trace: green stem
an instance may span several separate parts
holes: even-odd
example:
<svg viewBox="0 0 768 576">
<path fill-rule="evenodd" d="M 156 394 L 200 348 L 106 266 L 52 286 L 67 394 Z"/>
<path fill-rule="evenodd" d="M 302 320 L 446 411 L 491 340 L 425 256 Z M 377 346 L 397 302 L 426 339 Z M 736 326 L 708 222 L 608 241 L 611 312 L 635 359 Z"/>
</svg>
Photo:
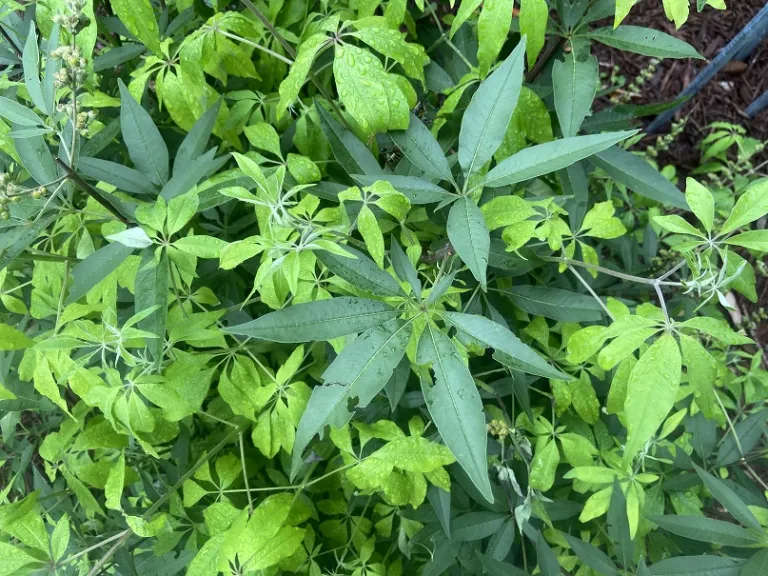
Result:
<svg viewBox="0 0 768 576">
<path fill-rule="evenodd" d="M 562 263 L 568 265 L 581 267 L 598 271 L 598 272 L 626 280 L 647 285 L 656 286 L 654 285 L 676 287 L 681 287 L 684 285 L 679 282 L 667 282 L 656 279 L 651 279 L 627 274 L 599 266 L 590 264 L 569 258 L 555 257 L 540 257 L 546 261 Z"/>
<path fill-rule="evenodd" d="M 223 30 L 209 26 L 204 26 L 202 30 L 211 30 L 226 37 L 236 40 L 264 52 L 277 59 L 280 60 L 290 66 L 294 61 L 280 54 L 247 39 L 234 34 L 229 33 Z"/>
</svg>

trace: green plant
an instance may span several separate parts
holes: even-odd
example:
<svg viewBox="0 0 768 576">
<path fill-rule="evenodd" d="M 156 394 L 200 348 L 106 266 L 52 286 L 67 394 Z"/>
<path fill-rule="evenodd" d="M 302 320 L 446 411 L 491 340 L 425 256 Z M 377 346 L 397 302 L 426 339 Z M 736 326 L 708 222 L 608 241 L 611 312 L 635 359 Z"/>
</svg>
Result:
<svg viewBox="0 0 768 576">
<path fill-rule="evenodd" d="M 768 180 L 757 180 L 729 195 L 734 205 L 726 210 L 703 185 L 690 178 L 684 194 L 640 156 L 622 148 L 636 137 L 630 121 L 663 108 L 620 105 L 591 115 L 600 77 L 591 40 L 658 58 L 699 56 L 691 46 L 658 31 L 592 25 L 618 9 L 613 1 L 557 1 L 525 0 L 516 18 L 511 1 L 406 6 L 401 0 L 378 3 L 227 3 L 59 0 L 33 6 L 7 2 L 2 13 L 4 76 L 0 98 L 2 183 L 0 237 L 0 574 L 490 574 L 759 575 L 768 550 L 764 439 L 766 378 L 752 339 L 730 327 L 721 312 L 733 290 L 756 300 L 755 273 L 746 256 L 768 252 L 766 230 L 749 228 L 768 212 Z"/>
</svg>

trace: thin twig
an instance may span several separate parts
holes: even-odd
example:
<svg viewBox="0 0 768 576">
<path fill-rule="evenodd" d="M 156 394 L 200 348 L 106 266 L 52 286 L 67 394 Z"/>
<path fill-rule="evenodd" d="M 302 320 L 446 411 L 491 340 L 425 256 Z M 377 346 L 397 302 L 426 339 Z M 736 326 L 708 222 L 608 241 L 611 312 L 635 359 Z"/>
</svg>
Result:
<svg viewBox="0 0 768 576">
<path fill-rule="evenodd" d="M 243 440 L 243 435 L 240 431 L 239 438 L 239 442 L 241 461 L 244 484 L 247 496 L 248 502 L 248 511 L 249 515 L 253 513 L 253 503 L 249 486 L 248 477 L 246 469 L 244 445 Z"/>
<path fill-rule="evenodd" d="M 57 157 L 55 160 L 58 165 L 64 169 L 70 179 L 76 183 L 80 188 L 126 225 L 130 224 L 130 220 L 120 212 L 118 208 L 113 205 L 94 188 L 68 166 L 62 159 Z"/>
<path fill-rule="evenodd" d="M 610 317 L 612 321 L 615 321 L 615 318 L 600 297 L 596 294 L 592 288 L 578 272 L 570 265 L 566 266 L 576 277 L 581 283 L 588 291 L 599 304 L 606 314 Z"/>
<path fill-rule="evenodd" d="M 17 56 L 17 57 L 22 58 L 22 50 L 18 47 L 10 36 L 0 23 L 0 33 L 8 44 L 9 44 L 12 50 Z"/>
<path fill-rule="evenodd" d="M 291 59 L 247 39 L 239 36 L 211 26 L 204 26 L 203 30 L 211 30 L 226 37 L 239 41 L 266 53 L 275 58 L 280 60 L 290 66 L 295 62 Z"/>
<path fill-rule="evenodd" d="M 568 258 L 554 257 L 546 257 L 542 256 L 541 259 L 546 261 L 563 263 L 569 265 L 577 266 L 598 271 L 598 272 L 626 280 L 653 286 L 657 284 L 661 286 L 682 287 L 684 284 L 677 282 L 668 282 L 636 276 L 619 272 L 614 270 Z"/>
</svg>

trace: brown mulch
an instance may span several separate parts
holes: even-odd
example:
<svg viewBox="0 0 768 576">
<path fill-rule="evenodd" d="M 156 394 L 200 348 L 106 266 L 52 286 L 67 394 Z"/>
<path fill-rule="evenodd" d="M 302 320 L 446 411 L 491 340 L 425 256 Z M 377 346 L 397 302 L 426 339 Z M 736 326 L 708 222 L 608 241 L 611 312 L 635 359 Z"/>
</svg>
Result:
<svg viewBox="0 0 768 576">
<path fill-rule="evenodd" d="M 698 144 L 707 133 L 706 127 L 717 120 L 743 125 L 751 136 L 762 141 L 768 141 L 768 109 L 750 120 L 744 111 L 757 97 L 768 89 L 768 39 L 763 41 L 745 62 L 732 62 L 709 82 L 707 86 L 678 111 L 677 118 L 688 115 L 688 121 L 683 132 L 671 146 L 668 154 L 659 158 L 662 163 L 671 163 L 684 169 L 693 169 L 699 162 Z M 692 3 L 690 19 L 678 30 L 665 17 L 661 0 L 647 0 L 634 8 L 624 23 L 658 29 L 683 40 L 694 46 L 709 62 L 752 19 L 765 4 L 765 0 L 730 0 L 727 11 L 719 11 L 707 7 L 699 14 Z M 667 59 L 660 62 L 653 76 L 645 85 L 640 96 L 630 100 L 635 104 L 649 104 L 673 100 L 695 77 L 707 62 L 698 60 L 677 60 Z M 650 62 L 648 57 L 621 51 L 593 43 L 593 50 L 601 65 L 601 70 L 609 75 L 614 65 L 618 65 L 622 76 L 630 83 Z M 602 101 L 603 106 L 608 104 L 607 98 Z"/>
</svg>

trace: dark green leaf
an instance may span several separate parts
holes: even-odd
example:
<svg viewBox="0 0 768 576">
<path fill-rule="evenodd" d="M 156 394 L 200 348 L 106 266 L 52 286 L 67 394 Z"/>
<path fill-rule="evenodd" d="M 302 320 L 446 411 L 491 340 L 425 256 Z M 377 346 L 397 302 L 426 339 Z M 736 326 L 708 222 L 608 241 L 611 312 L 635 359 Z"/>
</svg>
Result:
<svg viewBox="0 0 768 576">
<path fill-rule="evenodd" d="M 565 536 L 572 549 L 582 562 L 597 572 L 609 576 L 613 576 L 618 574 L 618 570 L 610 558 L 603 552 L 591 544 L 567 534 Z"/>
<path fill-rule="evenodd" d="M 647 28 L 632 26 L 619 26 L 618 28 L 608 27 L 601 28 L 588 32 L 585 36 L 599 42 L 618 49 L 658 58 L 703 58 L 690 44 L 659 31 Z"/>
<path fill-rule="evenodd" d="M 491 576 L 529 576 L 527 573 L 511 564 L 500 561 L 483 554 L 478 551 L 476 553 L 487 573 Z"/>
<path fill-rule="evenodd" d="M 369 186 L 378 181 L 385 181 L 391 183 L 396 190 L 406 196 L 412 204 L 416 205 L 423 204 L 428 204 L 440 202 L 457 197 L 435 184 L 426 179 L 414 176 L 390 175 L 368 175 L 352 174 L 352 177 L 363 186 Z"/>
<path fill-rule="evenodd" d="M 13 142 L 21 163 L 33 179 L 40 185 L 49 185 L 56 180 L 58 175 L 55 163 L 47 144 L 42 136 L 37 136 L 17 139 Z"/>
<path fill-rule="evenodd" d="M 163 139 L 148 112 L 136 101 L 122 82 L 122 80 L 118 80 L 121 100 L 121 122 L 122 134 L 130 156 L 138 170 L 156 184 L 163 185 L 168 181 L 169 173 L 169 159 L 168 150 Z"/>
<path fill-rule="evenodd" d="M 553 141 L 527 148 L 503 160 L 498 164 L 486 175 L 483 184 L 488 187 L 494 188 L 510 185 L 532 179 L 565 168 L 578 161 L 589 157 L 597 153 L 604 151 L 615 144 L 633 135 L 635 131 L 579 136 Z"/>
<path fill-rule="evenodd" d="M 378 175 L 383 172 L 376 159 L 367 147 L 353 134 L 336 121 L 320 104 L 316 102 L 315 107 L 318 113 L 322 130 L 328 140 L 336 160 L 348 174 Z"/>
<path fill-rule="evenodd" d="M 396 280 L 387 272 L 379 268 L 377 264 L 362 252 L 345 245 L 343 249 L 350 253 L 351 257 L 346 257 L 324 250 L 317 250 L 315 253 L 317 257 L 330 271 L 356 287 L 377 295 L 394 297 L 405 295 Z"/>
<path fill-rule="evenodd" d="M 315 387 L 297 429 L 292 458 L 291 476 L 295 477 L 302 465 L 302 453 L 313 437 L 327 425 L 340 429 L 353 417 L 348 408 L 348 402 L 356 397 L 358 408 L 365 408 L 384 387 L 403 356 L 411 334 L 411 323 L 393 320 L 365 332 L 345 347 L 323 374 L 324 385 Z"/>
<path fill-rule="evenodd" d="M 653 576 L 739 576 L 743 561 L 736 559 L 707 555 L 687 556 L 665 559 L 650 566 L 649 573 Z"/>
<path fill-rule="evenodd" d="M 559 565 L 555 554 L 545 540 L 541 532 L 537 532 L 536 542 L 535 542 L 537 557 L 537 562 L 540 570 L 541 576 L 559 576 L 560 572 Z"/>
<path fill-rule="evenodd" d="M 178 149 L 173 164 L 173 172 L 174 176 L 188 165 L 198 161 L 203 154 L 210 138 L 213 129 L 221 106 L 221 100 L 219 100 L 205 112 L 195 124 L 184 139 Z"/>
<path fill-rule="evenodd" d="M 121 191 L 133 194 L 156 194 L 156 188 L 144 174 L 131 168 L 109 161 L 96 158 L 81 157 L 78 162 L 78 171 L 85 179 L 101 181 L 114 186 Z"/>
<path fill-rule="evenodd" d="M 412 164 L 422 171 L 427 176 L 444 180 L 452 181 L 453 177 L 447 160 L 438 142 L 426 126 L 415 116 L 411 115 L 409 127 L 404 131 L 394 131 L 389 133 L 390 137 Z"/>
<path fill-rule="evenodd" d="M 155 362 L 159 364 L 163 357 L 168 309 L 168 296 L 170 288 L 170 268 L 167 254 L 164 250 L 159 260 L 155 260 L 155 250 L 152 246 L 143 250 L 141 260 L 135 281 L 135 314 L 156 307 L 154 311 L 140 321 L 138 327 L 157 336 L 157 338 L 147 340 L 147 346 Z"/>
<path fill-rule="evenodd" d="M 665 516 L 650 516 L 650 520 L 662 528 L 672 533 L 683 537 L 724 546 L 747 547 L 753 546 L 760 542 L 760 538 L 744 528 L 728 522 L 700 516 L 683 516 L 667 515 Z"/>
<path fill-rule="evenodd" d="M 112 69 L 131 60 L 144 53 L 147 49 L 144 45 L 136 43 L 126 43 L 120 46 L 114 47 L 107 51 L 100 54 L 94 59 L 93 68 L 94 72 L 100 72 Z"/>
<path fill-rule="evenodd" d="M 44 99 L 40 78 L 39 63 L 39 53 L 37 36 L 35 26 L 30 26 L 23 52 L 22 62 L 23 66 L 24 84 L 35 106 L 47 114 L 51 113 Z"/>
<path fill-rule="evenodd" d="M 216 150 L 215 148 L 205 153 L 190 164 L 185 165 L 185 168 L 174 174 L 162 189 L 161 196 L 169 201 L 192 190 L 212 167 Z"/>
<path fill-rule="evenodd" d="M 451 539 L 451 493 L 441 489 L 431 484 L 427 492 L 427 497 L 441 525 L 446 536 Z"/>
<path fill-rule="evenodd" d="M 463 116 L 459 136 L 459 150 L 458 154 L 459 164 L 467 175 L 477 171 L 490 160 L 503 141 L 509 123 L 517 103 L 522 85 L 525 54 L 525 39 L 524 37 L 502 64 L 482 83 L 473 96 Z"/>
<path fill-rule="evenodd" d="M 713 476 L 694 464 L 694 468 L 704 484 L 713 496 L 725 509 L 731 515 L 745 526 L 753 528 L 757 530 L 761 530 L 761 524 L 747 506 L 731 488 L 718 478 Z"/>
<path fill-rule="evenodd" d="M 603 316 L 603 311 L 598 302 L 590 296 L 555 288 L 543 286 L 520 285 L 501 291 L 507 296 L 520 308 L 526 312 L 564 322 L 577 322 L 600 321 Z"/>
<path fill-rule="evenodd" d="M 768 408 L 752 414 L 734 426 L 734 429 L 739 440 L 738 444 L 732 434 L 729 430 L 724 440 L 719 449 L 716 461 L 716 466 L 726 466 L 734 463 L 738 461 L 746 454 L 752 450 L 765 432 L 765 424 L 768 419 Z"/>
<path fill-rule="evenodd" d="M 745 566 L 741 569 L 740 576 L 763 576 L 768 573 L 768 549 L 764 548 L 753 555 L 749 560 Z"/>
<path fill-rule="evenodd" d="M 461 259 L 485 290 L 487 280 L 486 275 L 490 242 L 490 234 L 481 211 L 470 197 L 464 196 L 454 203 L 448 215 L 447 232 L 452 245 Z"/>
<path fill-rule="evenodd" d="M 78 300 L 120 266 L 135 249 L 116 242 L 107 245 L 98 250 L 76 265 L 72 270 L 73 283 L 69 291 L 66 302 L 70 303 Z"/>
<path fill-rule="evenodd" d="M 401 280 L 408 283 L 412 288 L 417 298 L 421 300 L 421 283 L 418 277 L 418 274 L 413 264 L 400 246 L 396 238 L 392 237 L 390 248 L 390 257 L 394 271 Z"/>
<path fill-rule="evenodd" d="M 510 517 L 506 514 L 491 512 L 471 512 L 454 518 L 452 522 L 452 527 L 451 540 L 455 542 L 474 541 L 483 539 L 493 534 L 504 525 L 505 521 Z"/>
<path fill-rule="evenodd" d="M 582 123 L 589 112 L 597 91 L 599 80 L 599 66 L 596 58 L 591 55 L 584 61 L 579 61 L 572 52 L 567 54 L 564 61 L 555 61 L 552 72 L 555 105 L 563 137 L 571 137 L 576 135 Z"/>
<path fill-rule="evenodd" d="M 615 547 L 618 558 L 622 566 L 626 568 L 632 565 L 634 546 L 630 534 L 630 526 L 627 512 L 626 499 L 617 479 L 615 478 L 607 515 L 608 527 L 608 533 L 611 540 Z"/>
<path fill-rule="evenodd" d="M 568 375 L 551 366 L 532 349 L 521 341 L 508 329 L 482 316 L 453 312 L 443 312 L 442 317 L 449 323 L 482 343 L 486 346 L 494 348 L 497 352 L 506 355 L 515 369 L 549 378 L 571 380 Z"/>
<path fill-rule="evenodd" d="M 489 557 L 495 560 L 500 561 L 507 557 L 514 542 L 515 534 L 517 530 L 515 519 L 511 517 L 506 520 L 502 527 L 490 538 L 486 551 Z"/>
<path fill-rule="evenodd" d="M 338 297 L 332 299 L 299 304 L 266 314 L 253 321 L 226 329 L 228 333 L 277 342 L 293 343 L 328 340 L 349 334 L 362 332 L 397 316 L 399 312 L 382 302 L 360 298 L 348 297 Z"/>
<path fill-rule="evenodd" d="M 626 186 L 638 194 L 645 197 L 667 205 L 687 210 L 689 209 L 684 196 L 673 184 L 641 157 L 626 151 L 618 147 L 608 149 L 593 156 L 590 161 L 605 172 L 617 182 Z"/>
<path fill-rule="evenodd" d="M 487 435 L 482 402 L 473 378 L 453 342 L 430 322 L 422 334 L 418 347 L 417 360 L 418 364 L 430 364 L 435 374 L 435 384 L 429 388 L 422 378 L 422 390 L 430 413 L 443 441 L 451 451 L 459 464 L 488 502 L 493 502 L 493 496 L 487 470 Z"/>
</svg>

